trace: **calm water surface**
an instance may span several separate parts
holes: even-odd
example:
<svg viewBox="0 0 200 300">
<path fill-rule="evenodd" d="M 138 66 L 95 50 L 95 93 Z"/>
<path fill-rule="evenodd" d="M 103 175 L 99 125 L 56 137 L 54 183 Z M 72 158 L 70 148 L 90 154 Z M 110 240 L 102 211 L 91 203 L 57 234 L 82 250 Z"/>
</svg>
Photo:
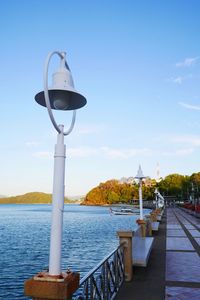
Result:
<svg viewBox="0 0 200 300">
<path fill-rule="evenodd" d="M 18 299 L 29 299 L 23 296 L 23 285 L 25 280 L 37 273 L 48 268 L 49 245 L 51 221 L 51 206 L 47 205 L 0 205 L 0 299 L 7 299 L 11 300 Z M 69 268 L 74 271 L 79 271 L 82 277 L 102 259 L 118 245 L 118 240 L 116 234 L 116 230 L 133 230 L 136 226 L 135 221 L 139 216 L 116 216 L 110 215 L 108 207 L 88 207 L 76 205 L 65 205 L 62 253 L 62 270 Z"/>
</svg>

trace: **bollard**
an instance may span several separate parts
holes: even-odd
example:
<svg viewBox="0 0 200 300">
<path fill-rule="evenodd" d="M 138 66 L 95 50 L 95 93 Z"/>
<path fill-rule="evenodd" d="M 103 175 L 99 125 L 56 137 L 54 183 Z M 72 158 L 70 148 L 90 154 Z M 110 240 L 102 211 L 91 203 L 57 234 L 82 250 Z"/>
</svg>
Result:
<svg viewBox="0 0 200 300">
<path fill-rule="evenodd" d="M 142 219 L 143 220 L 139 219 L 136 221 L 139 226 L 140 226 L 141 230 L 141 235 L 142 237 L 146 237 L 146 221 Z"/>
<path fill-rule="evenodd" d="M 124 243 L 125 242 L 124 258 L 125 272 L 125 281 L 131 281 L 133 276 L 132 258 L 132 242 L 133 232 L 131 231 L 118 231 L 117 233 L 118 235 L 120 244 Z"/>
<path fill-rule="evenodd" d="M 30 297 L 34 300 L 71 300 L 72 298 L 73 293 L 78 289 L 79 285 L 80 277 L 79 273 L 72 272 L 68 271 L 69 272 L 64 272 L 57 276 L 51 276 L 46 272 L 42 272 L 38 274 L 32 278 L 27 280 L 25 283 L 24 287 L 24 291 L 25 295 Z"/>
</svg>

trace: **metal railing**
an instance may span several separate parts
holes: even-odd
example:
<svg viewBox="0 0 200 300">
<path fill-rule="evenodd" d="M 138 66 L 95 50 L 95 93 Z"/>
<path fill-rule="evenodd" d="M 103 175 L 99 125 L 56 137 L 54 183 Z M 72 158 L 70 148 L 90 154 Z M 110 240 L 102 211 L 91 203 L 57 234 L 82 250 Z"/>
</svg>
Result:
<svg viewBox="0 0 200 300">
<path fill-rule="evenodd" d="M 125 278 L 124 257 L 124 250 L 125 242 L 119 246 L 106 257 L 94 268 L 86 275 L 81 279 L 79 288 L 76 292 L 73 297 L 74 300 L 110 300 L 114 299 L 117 293 Z"/>
</svg>

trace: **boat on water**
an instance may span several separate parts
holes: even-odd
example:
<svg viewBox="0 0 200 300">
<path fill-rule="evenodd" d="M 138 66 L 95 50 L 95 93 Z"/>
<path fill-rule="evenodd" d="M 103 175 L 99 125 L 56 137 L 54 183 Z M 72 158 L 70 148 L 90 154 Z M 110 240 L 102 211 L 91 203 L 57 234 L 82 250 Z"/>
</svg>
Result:
<svg viewBox="0 0 200 300">
<path fill-rule="evenodd" d="M 138 211 L 131 208 L 125 208 L 121 207 L 123 208 L 115 209 L 110 208 L 110 210 L 111 214 L 118 215 L 131 215 L 140 213 Z"/>
</svg>

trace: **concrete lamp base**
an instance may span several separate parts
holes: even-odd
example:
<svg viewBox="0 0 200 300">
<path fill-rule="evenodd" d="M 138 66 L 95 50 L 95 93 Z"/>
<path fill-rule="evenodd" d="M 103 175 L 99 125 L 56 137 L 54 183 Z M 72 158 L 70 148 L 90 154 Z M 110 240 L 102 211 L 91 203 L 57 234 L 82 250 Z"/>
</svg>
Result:
<svg viewBox="0 0 200 300">
<path fill-rule="evenodd" d="M 138 225 L 141 225 L 146 224 L 145 220 L 141 219 L 137 219 L 136 221 Z"/>
<path fill-rule="evenodd" d="M 24 287 L 24 291 L 25 295 L 31 297 L 35 300 L 48 300 L 52 299 L 57 300 L 66 299 L 64 300 L 69 300 L 71 299 L 74 292 L 78 289 L 79 285 L 80 277 L 79 273 L 71 272 L 64 272 L 62 273 L 58 276 L 51 276 L 46 272 L 41 272 L 32 278 L 27 280 L 25 283 Z"/>
<path fill-rule="evenodd" d="M 136 221 L 139 227 L 140 225 L 141 229 L 141 235 L 142 237 L 146 237 L 146 221 L 142 219 L 137 219 Z"/>
</svg>

